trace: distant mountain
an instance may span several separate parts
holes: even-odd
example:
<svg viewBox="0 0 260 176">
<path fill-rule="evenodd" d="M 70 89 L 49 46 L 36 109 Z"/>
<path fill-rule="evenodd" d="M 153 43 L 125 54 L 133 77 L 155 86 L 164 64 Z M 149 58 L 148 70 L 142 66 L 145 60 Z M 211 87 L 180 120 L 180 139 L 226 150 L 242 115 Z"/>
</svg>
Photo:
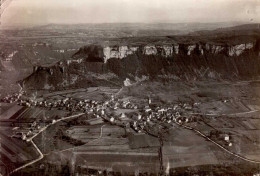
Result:
<svg viewBox="0 0 260 176">
<path fill-rule="evenodd" d="M 233 30 L 237 30 L 235 31 L 240 30 L 251 30 L 258 29 L 259 31 L 260 27 L 260 23 L 253 23 L 249 24 L 237 25 L 236 26 L 225 28 L 217 29 L 219 30 L 228 31 Z"/>
<path fill-rule="evenodd" d="M 51 24 L 40 26 L 33 28 L 35 29 L 39 28 L 43 30 L 64 30 L 64 29 L 68 30 L 85 29 L 89 28 L 94 29 L 105 29 L 103 30 L 110 29 L 129 29 L 133 30 L 136 29 L 140 29 L 138 30 L 144 29 L 149 30 L 147 29 L 154 30 L 193 30 L 206 29 L 210 30 L 219 28 L 223 28 L 235 26 L 243 24 L 244 23 L 238 22 L 220 22 L 216 23 L 96 23 L 76 24 Z"/>
<path fill-rule="evenodd" d="M 246 24 L 238 25 L 230 27 L 218 27 L 217 29 L 213 30 L 200 30 L 190 33 L 190 35 L 199 35 L 209 37 L 212 35 L 230 35 L 234 35 L 238 36 L 245 35 L 250 36 L 256 34 L 254 35 L 258 35 L 260 30 L 260 23 L 254 23 L 252 24 Z"/>
<path fill-rule="evenodd" d="M 14 27 L 13 30 L 20 30 L 25 32 L 28 31 L 34 31 L 35 34 L 38 34 L 37 31 L 47 31 L 48 35 L 66 34 L 66 35 L 70 34 L 74 36 L 77 35 L 92 37 L 107 37 L 111 38 L 120 37 L 131 37 L 154 36 L 179 35 L 186 34 L 192 32 L 203 30 L 214 30 L 218 28 L 224 28 L 244 24 L 239 22 L 220 22 L 218 23 L 105 23 L 89 24 L 91 23 L 83 24 L 50 24 L 31 27 L 26 28 L 24 27 Z"/>
</svg>

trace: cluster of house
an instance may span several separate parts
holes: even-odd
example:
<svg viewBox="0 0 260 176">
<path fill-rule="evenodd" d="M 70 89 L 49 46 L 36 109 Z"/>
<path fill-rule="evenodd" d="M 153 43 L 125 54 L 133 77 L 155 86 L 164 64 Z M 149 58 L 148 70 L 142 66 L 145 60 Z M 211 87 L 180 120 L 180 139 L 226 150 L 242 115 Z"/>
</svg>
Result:
<svg viewBox="0 0 260 176">
<path fill-rule="evenodd" d="M 98 101 L 86 99 L 84 100 L 78 100 L 70 98 L 66 98 L 59 100 L 53 100 L 49 101 L 45 100 L 27 99 L 21 98 L 21 94 L 16 94 L 3 99 L 10 102 L 13 101 L 17 101 L 21 105 L 28 106 L 26 107 L 37 106 L 47 108 L 52 108 L 65 109 L 72 112 L 75 111 L 80 111 L 85 112 L 92 115 L 92 117 L 99 119 L 104 119 L 114 124 L 124 125 L 128 125 L 137 132 L 144 132 L 145 128 L 153 124 L 158 123 L 168 123 L 166 124 L 176 123 L 176 122 L 180 124 L 189 123 L 198 121 L 198 117 L 192 116 L 191 115 L 187 116 L 184 115 L 186 111 L 192 110 L 192 105 L 179 103 L 170 107 L 162 106 L 151 104 L 151 99 L 148 100 L 148 105 L 144 107 L 139 106 L 135 104 L 128 100 L 119 100 L 115 99 L 113 95 L 110 100 L 104 101 Z M 113 112 L 118 109 L 134 109 L 133 113 L 122 113 L 119 115 L 115 115 Z M 33 123 L 32 132 L 41 127 L 36 127 L 37 125 Z M 27 134 L 25 135 L 23 134 L 21 138 L 26 139 Z"/>
<path fill-rule="evenodd" d="M 26 127 L 22 126 L 18 127 L 14 127 L 13 130 L 13 135 L 10 137 L 18 138 L 23 140 L 26 141 L 31 137 L 38 132 L 44 127 L 45 127 L 46 124 L 36 120 L 32 123 L 30 123 L 30 126 Z"/>
<path fill-rule="evenodd" d="M 216 130 L 212 130 L 212 132 L 211 130 L 208 136 L 209 138 L 214 139 L 217 141 L 221 141 L 219 142 L 224 143 L 224 145 L 231 147 L 233 145 L 232 142 L 232 138 L 231 134 L 224 132 Z"/>
<path fill-rule="evenodd" d="M 131 126 L 135 131 L 139 132 L 139 133 L 144 131 L 146 129 L 145 128 L 157 123 L 165 123 L 169 124 L 176 123 L 176 122 L 180 124 L 189 123 L 198 121 L 198 118 L 194 116 L 184 116 L 184 114 L 186 110 L 187 104 L 183 104 L 179 103 L 181 104 L 175 105 L 172 107 L 164 107 L 158 106 L 154 108 L 149 107 L 151 106 L 146 106 L 141 112 L 136 115 L 132 116 L 133 121 L 131 122 Z"/>
<path fill-rule="evenodd" d="M 153 124 L 160 123 L 168 123 L 166 124 L 176 123 L 176 122 L 180 124 L 189 123 L 198 121 L 198 117 L 193 116 L 189 115 L 190 116 L 183 116 L 187 110 L 192 110 L 192 106 L 188 104 L 184 103 L 184 104 L 180 103 L 171 107 L 162 106 L 156 105 L 151 104 L 151 99 L 148 100 L 148 105 L 143 108 L 134 104 L 128 100 L 122 101 L 116 100 L 116 102 L 112 96 L 111 100 L 104 103 L 106 105 L 106 109 L 110 108 L 115 110 L 119 108 L 122 109 L 130 109 L 137 110 L 130 113 L 122 113 L 119 115 L 114 115 L 108 114 L 102 109 L 100 114 L 97 110 L 97 117 L 101 117 L 109 121 L 113 124 L 123 125 L 125 126 L 129 125 L 132 129 L 139 133 L 143 132 L 148 127 Z"/>
<path fill-rule="evenodd" d="M 50 100 L 50 101 L 42 99 L 43 100 L 32 99 L 23 97 L 21 96 L 25 93 L 21 91 L 21 92 L 11 95 L 6 96 L 5 98 L 1 99 L 2 102 L 11 103 L 16 102 L 20 105 L 29 107 L 36 106 L 47 108 L 52 108 L 65 109 L 69 111 L 98 112 L 102 112 L 102 110 L 109 108 L 115 110 L 119 108 L 124 109 L 141 109 L 138 106 L 128 100 L 116 100 L 113 95 L 112 95 L 110 100 L 104 101 L 99 101 L 91 100 L 87 99 L 81 100 L 70 98 L 66 98 L 58 100 Z M 184 105 L 179 104 L 171 108 L 165 108 L 157 106 L 157 107 L 146 106 L 143 111 L 143 112 L 148 113 L 150 113 L 149 117 L 154 115 L 155 114 L 170 114 L 169 110 L 176 110 L 181 108 L 187 110 L 191 110 L 191 106 L 187 104 L 182 104 Z M 149 98 L 149 104 L 151 104 L 151 100 Z M 183 118 L 179 120 L 179 121 L 183 121 Z M 188 121 L 186 118 L 184 121 Z"/>
<path fill-rule="evenodd" d="M 116 100 L 112 94 L 111 100 L 103 101 L 104 102 L 86 99 L 84 100 L 77 100 L 70 98 L 65 98 L 61 100 L 52 100 L 52 101 L 27 99 L 21 98 L 24 92 L 21 92 L 16 94 L 7 96 L 1 100 L 8 103 L 17 102 L 21 105 L 29 107 L 34 106 L 38 106 L 48 108 L 52 108 L 65 109 L 69 111 L 80 111 L 85 112 L 92 115 L 95 119 L 104 119 L 108 121 L 113 124 L 121 125 L 125 126 L 129 125 L 133 130 L 139 133 L 144 133 L 154 124 L 162 123 L 167 124 L 177 123 L 180 124 L 184 124 L 198 121 L 199 117 L 190 115 L 185 117 L 184 113 L 193 109 L 192 105 L 186 103 L 182 104 L 182 103 L 177 104 L 170 107 L 162 106 L 155 106 L 151 104 L 151 99 L 148 100 L 148 105 L 142 108 L 128 100 Z M 13 137 L 21 138 L 23 140 L 27 140 L 29 136 L 33 135 L 42 128 L 43 128 L 42 124 L 35 121 L 31 124 L 30 128 L 26 129 L 15 129 Z M 215 138 L 223 142 L 230 147 L 232 147 L 231 136 L 225 133 L 217 133 L 211 132 L 210 135 L 211 138 Z M 110 113 L 118 109 L 130 109 L 137 110 L 133 113 L 121 113 L 119 116 L 112 113 Z M 54 118 L 51 123 L 55 122 Z M 196 102 L 194 105 L 196 106 Z"/>
<path fill-rule="evenodd" d="M 24 92 L 20 92 L 12 95 L 8 95 L 2 99 L 1 98 L 1 102 L 11 103 L 16 102 L 20 105 L 30 107 L 37 106 L 47 108 L 52 108 L 65 109 L 69 111 L 93 111 L 95 107 L 96 108 L 100 108 L 103 107 L 103 103 L 101 102 L 96 101 L 92 100 L 77 100 L 70 98 L 65 98 L 61 100 L 50 100 L 52 101 L 42 100 L 33 99 L 22 97 L 22 96 Z"/>
<path fill-rule="evenodd" d="M 230 135 L 226 134 L 224 136 L 224 141 L 226 142 L 226 146 L 227 144 L 230 148 L 232 146 L 231 137 Z"/>
<path fill-rule="evenodd" d="M 18 102 L 21 98 L 24 93 L 24 91 L 20 91 L 19 93 L 16 93 L 12 95 L 8 95 L 5 97 L 1 99 L 1 102 L 9 103 Z"/>
</svg>

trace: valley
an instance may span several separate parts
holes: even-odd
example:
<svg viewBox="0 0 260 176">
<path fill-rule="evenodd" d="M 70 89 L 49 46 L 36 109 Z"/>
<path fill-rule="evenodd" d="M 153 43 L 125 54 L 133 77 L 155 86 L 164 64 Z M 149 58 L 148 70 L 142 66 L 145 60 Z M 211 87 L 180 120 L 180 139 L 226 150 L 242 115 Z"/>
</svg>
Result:
<svg viewBox="0 0 260 176">
<path fill-rule="evenodd" d="M 1 175 L 61 175 L 220 175 L 253 175 L 259 173 L 260 155 L 259 119 L 260 103 L 260 67 L 260 40 L 258 24 L 212 29 L 198 31 L 194 29 L 178 33 L 174 30 L 156 35 L 156 29 L 136 32 L 129 30 L 127 36 L 120 26 L 113 26 L 113 30 L 105 25 L 99 33 L 99 26 L 89 26 L 88 30 L 72 28 L 68 32 L 60 30 L 61 26 L 45 26 L 40 29 L 6 31 L 4 41 L 1 45 L 0 84 L 0 141 L 1 153 L 0 171 Z M 50 31 L 46 35 L 41 31 Z"/>
</svg>

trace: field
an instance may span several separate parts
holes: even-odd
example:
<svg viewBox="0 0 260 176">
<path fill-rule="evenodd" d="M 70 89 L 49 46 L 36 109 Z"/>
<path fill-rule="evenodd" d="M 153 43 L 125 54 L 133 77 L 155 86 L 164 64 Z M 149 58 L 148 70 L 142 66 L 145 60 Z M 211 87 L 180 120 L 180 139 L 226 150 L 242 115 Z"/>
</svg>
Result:
<svg viewBox="0 0 260 176">
<path fill-rule="evenodd" d="M 40 94 L 41 94 L 43 98 L 60 99 L 60 98 L 69 97 L 79 99 L 88 99 L 92 100 L 101 101 L 105 99 L 110 98 L 111 95 L 116 93 L 119 89 L 118 88 L 108 87 L 90 87 L 86 89 L 74 89 L 70 90 L 58 91 L 46 93 L 46 91 L 41 92 Z"/>
<path fill-rule="evenodd" d="M 15 103 L 10 104 L 6 103 L 1 103 L 0 134 L 0 150 L 1 166 L 3 169 L 1 173 L 5 174 L 22 165 L 37 158 L 39 155 L 37 151 L 31 143 L 24 141 L 19 138 L 12 137 L 15 132 L 14 127 L 18 127 L 22 129 L 19 131 L 24 131 L 29 132 L 30 124 L 34 121 L 42 119 L 51 119 L 58 115 L 59 116 L 65 116 L 67 112 L 56 110 L 48 110 L 41 108 L 35 108 L 37 107 L 29 108 L 20 106 Z"/>
<path fill-rule="evenodd" d="M 10 138 L 11 128 L 3 127 L 1 125 L 0 130 L 0 153 L 1 163 L 4 163 L 5 169 L 2 171 L 5 172 L 11 171 L 15 168 L 32 160 L 33 160 L 38 157 L 38 153 L 30 143 L 26 143 L 26 142 L 19 139 L 14 138 Z"/>
<path fill-rule="evenodd" d="M 95 169 L 107 169 L 114 172 L 118 172 L 122 173 L 126 172 L 130 172 L 132 173 L 139 169 L 141 173 L 142 172 L 158 172 L 159 168 L 158 147 L 152 147 L 148 148 L 138 147 L 134 149 L 129 145 L 129 140 L 134 140 L 128 138 L 125 129 L 105 123 L 104 124 L 85 126 L 73 126 L 64 130 L 66 134 L 70 137 L 81 141 L 86 144 L 79 146 L 69 146 L 66 142 L 59 140 L 55 139 L 57 145 L 53 144 L 53 139 L 56 133 L 58 128 L 63 128 L 62 126 L 58 127 L 59 126 L 54 127 L 49 130 L 48 134 L 44 133 L 36 139 L 38 144 L 44 143 L 40 141 L 47 141 L 49 145 L 48 146 L 38 145 L 46 156 L 45 161 L 54 164 L 59 164 L 69 162 L 74 162 L 78 166 L 82 168 Z M 67 156 L 72 156 L 76 159 L 72 161 L 70 157 L 64 157 Z M 61 157 L 64 159 L 61 162 Z M 124 168 L 122 171 L 122 167 Z M 54 148 L 50 147 L 53 146 Z"/>
<path fill-rule="evenodd" d="M 137 133 L 129 127 L 123 128 L 105 121 L 100 118 L 94 119 L 88 117 L 87 114 L 76 119 L 66 120 L 51 126 L 46 130 L 39 134 L 34 140 L 36 144 L 44 155 L 44 159 L 37 164 L 43 163 L 53 165 L 59 167 L 66 165 L 72 170 L 79 173 L 87 172 L 90 170 L 106 170 L 110 172 L 119 173 L 123 175 L 127 173 L 160 173 L 162 168 L 165 173 L 178 172 L 180 169 L 199 168 L 209 165 L 218 171 L 218 167 L 223 166 L 223 163 L 232 170 L 236 169 L 236 164 L 250 168 L 251 164 L 236 157 L 228 153 L 208 140 L 191 130 L 186 129 L 176 124 L 167 127 L 168 131 L 164 131 L 162 135 L 162 144 L 159 138 L 143 133 Z M 110 98 L 112 94 L 122 101 L 127 101 L 129 100 L 139 107 L 144 107 L 147 103 L 147 98 L 150 97 L 154 106 L 159 106 L 164 104 L 173 105 L 180 103 L 197 103 L 197 105 L 186 111 L 186 115 L 198 117 L 198 122 L 189 122 L 186 125 L 198 130 L 226 148 L 230 151 L 249 159 L 259 160 L 260 156 L 259 120 L 260 94 L 257 93 L 260 86 L 257 82 L 198 82 L 194 83 L 188 82 L 174 82 L 162 84 L 158 82 L 142 81 L 133 86 L 125 87 L 119 91 L 118 89 L 102 87 L 98 88 L 81 89 L 52 92 L 41 98 L 51 101 L 60 98 L 69 97 L 80 100 L 84 99 L 105 100 Z M 69 113 L 56 108 L 46 109 L 38 107 L 28 108 L 19 108 L 13 104 L 3 104 L 1 113 L 12 112 L 12 109 L 19 113 L 10 113 L 9 119 L 2 119 L 2 125 L 4 130 L 9 134 L 12 130 L 7 125 L 18 120 L 21 122 L 38 119 L 53 119 L 56 115 L 61 116 L 65 116 Z M 26 151 L 19 151 L 23 154 L 16 158 L 12 158 L 11 154 L 15 148 L 8 152 L 4 147 L 5 154 L 12 164 L 18 161 L 27 161 L 34 158 L 27 156 Z M 226 142 L 220 137 L 210 136 L 212 131 L 218 131 L 224 134 L 229 134 L 233 146 L 228 146 Z M 141 109 L 134 109 L 120 108 L 116 110 L 107 110 L 112 112 L 116 115 L 124 114 L 138 113 Z M 7 144 L 9 140 L 19 140 L 6 137 L 5 143 Z M 251 84 L 251 89 L 245 89 Z M 131 117 L 126 119 L 131 122 Z M 20 142 L 19 145 L 25 145 Z"/>
<path fill-rule="evenodd" d="M 116 110 L 108 107 L 104 112 L 109 116 L 117 117 L 122 113 L 131 116 L 120 120 L 129 126 L 123 127 L 99 117 L 93 118 L 97 112 L 91 108 L 91 119 L 87 113 L 79 117 L 65 120 L 57 121 L 62 117 L 67 117 L 82 112 L 82 109 L 60 107 L 60 108 L 39 106 L 35 107 L 20 106 L 15 103 L 0 103 L 0 175 L 4 175 L 22 165 L 39 158 L 39 154 L 43 153 L 43 158 L 18 172 L 17 175 L 89 175 L 89 170 L 96 171 L 94 175 L 98 175 L 97 171 L 105 171 L 112 172 L 116 175 L 157 175 L 161 172 L 173 175 L 240 175 L 252 175 L 259 172 L 260 154 L 260 118 L 259 43 L 259 24 L 244 25 L 232 28 L 220 28 L 236 25 L 227 23 L 161 24 L 115 24 L 106 23 L 100 24 L 57 25 L 53 24 L 32 28 L 28 30 L 0 30 L 1 41 L 0 66 L 0 99 L 11 93 L 16 93 L 22 88 L 16 83 L 21 83 L 27 77 L 40 68 L 48 69 L 32 79 L 32 85 L 24 96 L 29 99 L 44 100 L 51 102 L 68 98 L 74 99 L 78 102 L 84 100 L 107 101 L 114 95 L 116 101 L 130 101 L 137 109 L 120 107 Z M 152 135 L 146 131 L 136 130 L 127 122 L 133 122 L 136 114 L 144 111 L 148 105 L 148 97 L 153 102 L 149 105 L 155 109 L 161 106 L 173 107 L 180 104 L 192 105 L 190 109 L 186 109 L 181 115 L 185 117 L 195 117 L 197 121 L 183 123 L 152 121 L 150 128 L 160 127 L 152 132 L 162 132 L 162 136 Z M 146 56 L 143 51 L 121 59 L 112 58 L 106 63 L 101 62 L 104 57 L 104 47 L 137 46 L 142 50 L 149 45 L 156 45 L 158 54 Z M 253 43 L 253 48 L 244 52 L 239 56 L 231 56 L 226 52 L 215 53 L 203 48 L 203 53 L 197 51 L 207 43 L 215 47 L 224 46 L 226 50 L 231 46 L 245 44 Z M 160 56 L 159 46 L 174 45 L 173 50 L 178 43 L 178 51 L 168 58 Z M 38 135 L 32 140 L 37 147 L 33 146 L 33 142 L 22 140 L 22 136 L 10 137 L 16 132 L 31 132 Z M 62 67 L 56 65 L 59 60 L 66 64 L 69 59 L 83 59 L 83 63 Z M 126 78 L 130 78 L 132 86 L 123 86 L 123 82 Z M 84 51 L 95 45 L 98 52 Z M 194 44 L 198 45 L 189 55 L 187 51 Z M 236 155 L 246 158 L 250 161 L 239 159 Z M 224 141 L 224 135 L 228 135 L 229 139 Z M 66 81 L 73 83 L 66 87 Z M 203 136 L 194 130 L 198 130 L 206 136 Z M 56 87 L 48 86 L 53 82 Z M 67 73 L 73 79 L 67 79 Z M 46 80 L 47 86 L 41 86 Z M 37 122 L 37 126 L 33 127 L 33 122 Z M 88 87 L 92 86 L 103 85 L 99 87 Z M 46 129 L 40 128 L 49 125 Z M 52 90 L 43 89 L 47 87 Z"/>
<path fill-rule="evenodd" d="M 0 110 L 0 120 L 9 119 L 13 117 L 19 110 L 23 109 L 23 107 L 18 105 L 15 103 L 10 104 L 6 103 L 1 103 Z"/>
<path fill-rule="evenodd" d="M 207 141 L 203 138 L 199 136 L 198 136 L 191 131 L 179 128 L 180 127 L 175 126 L 172 130 L 170 130 L 168 135 L 166 136 L 165 137 L 167 142 L 164 143 L 163 149 L 162 154 L 163 152 L 164 167 L 167 168 L 175 168 L 188 166 L 192 166 L 203 165 L 204 163 L 213 164 L 219 164 L 223 161 L 217 159 L 217 158 L 213 152 L 215 150 L 213 144 Z"/>
<path fill-rule="evenodd" d="M 184 83 L 176 82 L 161 84 L 157 82 L 141 82 L 136 85 L 125 88 L 120 92 L 119 97 L 133 99 L 132 97 L 140 99 L 140 104 L 151 96 L 154 104 L 176 104 L 180 102 L 191 103 L 198 103 L 193 108 L 193 112 L 186 113 L 195 116 L 199 116 L 201 120 L 196 122 L 186 124 L 196 129 L 207 135 L 212 131 L 219 131 L 230 135 L 232 146 L 229 147 L 223 139 L 218 138 L 214 138 L 214 140 L 224 146 L 230 151 L 253 160 L 259 161 L 260 157 L 259 153 L 260 149 L 259 126 L 260 121 L 259 116 L 260 99 L 259 90 L 260 86 L 258 81 L 214 82 L 197 81 Z M 183 129 L 175 125 L 169 132 L 165 134 L 165 140 L 162 148 L 164 168 L 172 169 L 190 166 L 198 167 L 207 163 L 213 165 L 219 165 L 222 163 L 227 163 L 231 166 L 235 159 L 233 156 L 226 153 L 221 149 L 197 134 L 191 131 Z M 239 158 L 236 162 L 244 163 Z"/>
</svg>

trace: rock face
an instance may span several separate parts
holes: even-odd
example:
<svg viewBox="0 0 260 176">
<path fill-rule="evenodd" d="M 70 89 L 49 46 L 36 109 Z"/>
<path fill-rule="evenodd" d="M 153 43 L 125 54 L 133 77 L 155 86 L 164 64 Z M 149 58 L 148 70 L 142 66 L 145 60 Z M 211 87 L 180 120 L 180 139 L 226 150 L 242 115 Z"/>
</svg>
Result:
<svg viewBox="0 0 260 176">
<path fill-rule="evenodd" d="M 179 45 L 174 45 L 173 48 L 174 46 L 174 50 L 175 54 L 179 54 Z"/>
<path fill-rule="evenodd" d="M 188 49 L 187 54 L 187 55 L 191 55 L 191 54 L 194 50 L 196 47 L 196 45 L 194 44 L 192 45 L 188 45 L 187 51 Z"/>
<path fill-rule="evenodd" d="M 104 47 L 103 51 L 104 53 L 104 62 L 106 63 L 108 59 L 113 58 L 123 59 L 129 55 L 131 55 L 136 53 L 139 51 L 143 53 L 141 54 L 148 55 L 156 55 L 158 54 L 165 57 L 169 57 L 173 55 L 173 53 L 178 54 L 179 52 L 179 45 L 157 45 L 159 46 L 153 45 L 147 45 L 145 46 L 115 46 L 109 47 L 111 46 Z"/>
<path fill-rule="evenodd" d="M 135 53 L 140 48 L 136 46 L 115 46 L 113 47 L 105 47 L 103 48 L 104 58 L 104 62 L 106 63 L 108 59 L 113 58 L 117 58 L 121 59 L 127 57 L 127 56 Z"/>
<path fill-rule="evenodd" d="M 213 54 L 218 54 L 225 50 L 225 46 L 217 45 L 210 44 L 206 44 L 205 47 L 207 51 Z"/>
<path fill-rule="evenodd" d="M 148 55 L 156 55 L 157 53 L 157 48 L 153 45 L 147 45 L 149 46 L 145 46 L 143 50 L 143 54 Z"/>
<path fill-rule="evenodd" d="M 166 57 L 171 57 L 175 55 L 178 55 L 180 52 L 185 54 L 188 56 L 190 56 L 195 53 L 195 50 L 197 50 L 197 54 L 204 55 L 205 53 L 216 54 L 225 54 L 229 56 L 239 56 L 245 52 L 247 50 L 251 50 L 254 48 L 255 44 L 251 42 L 249 43 L 244 43 L 236 45 L 230 46 L 227 45 L 213 44 L 208 43 L 204 44 L 176 44 L 168 45 L 154 45 L 150 44 L 143 46 L 107 46 L 103 48 L 104 60 L 105 64 L 109 59 L 114 58 L 121 59 L 125 58 L 129 55 L 135 54 L 138 52 L 140 52 L 145 55 L 154 55 L 152 56 L 158 55 Z"/>
<path fill-rule="evenodd" d="M 34 72 L 20 83 L 23 87 L 27 87 L 31 89 L 36 88 L 40 89 L 44 88 L 53 89 L 67 87 L 73 85 L 77 87 L 105 85 L 112 83 L 123 84 L 126 78 L 133 79 L 137 77 L 148 76 L 151 78 L 155 78 L 159 75 L 167 76 L 172 75 L 181 79 L 191 77 L 201 77 L 206 75 L 210 78 L 223 77 L 238 76 L 250 77 L 260 75 L 260 68 L 258 68 L 260 61 L 259 57 L 260 53 L 260 41 L 243 43 L 234 45 L 206 43 L 201 42 L 188 44 L 186 43 L 161 44 L 161 45 L 150 44 L 135 46 L 130 45 L 114 46 L 109 46 L 103 47 L 99 45 L 91 45 L 80 48 L 70 59 L 62 60 L 51 66 L 38 66 L 34 67 Z"/>
<path fill-rule="evenodd" d="M 253 49 L 254 45 L 253 43 L 244 43 L 246 44 L 241 44 L 232 46 L 230 47 L 228 52 L 229 56 L 238 56 L 242 54 L 245 50 L 248 50 Z"/>
</svg>

